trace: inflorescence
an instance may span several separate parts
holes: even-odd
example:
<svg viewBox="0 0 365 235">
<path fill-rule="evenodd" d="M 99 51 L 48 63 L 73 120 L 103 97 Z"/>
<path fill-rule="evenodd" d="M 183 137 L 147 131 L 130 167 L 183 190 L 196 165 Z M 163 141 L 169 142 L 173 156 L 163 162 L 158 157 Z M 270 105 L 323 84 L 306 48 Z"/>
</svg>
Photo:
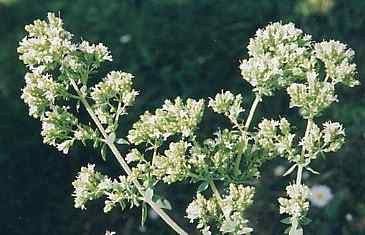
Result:
<svg viewBox="0 0 365 235">
<path fill-rule="evenodd" d="M 178 98 L 165 101 L 161 108 L 143 113 L 133 125 L 125 139 L 116 137 L 121 117 L 127 115 L 127 108 L 133 106 L 138 92 L 133 87 L 134 75 L 120 71 L 111 71 L 99 82 L 95 81 L 98 69 L 104 62 L 113 60 L 109 49 L 101 43 L 95 44 L 87 41 L 75 42 L 72 34 L 64 29 L 62 19 L 49 12 L 47 21 L 37 20 L 25 27 L 28 34 L 19 44 L 18 52 L 28 71 L 25 76 L 25 86 L 21 97 L 29 108 L 29 115 L 40 120 L 43 124 L 41 133 L 44 142 L 67 154 L 77 140 L 85 144 L 90 141 L 95 148 L 100 148 L 104 157 L 107 145 L 118 158 L 114 144 L 125 144 L 129 149 L 125 156 L 128 175 L 113 179 L 96 171 L 94 164 L 83 167 L 73 183 L 74 189 L 75 207 L 85 209 L 88 201 L 105 197 L 104 213 L 117 206 L 125 207 L 139 206 L 153 201 L 163 208 L 170 208 L 169 202 L 154 191 L 157 185 L 163 183 L 189 182 L 200 183 L 196 197 L 188 206 L 186 210 L 188 220 L 197 223 L 197 228 L 205 235 L 220 233 L 225 234 L 248 234 L 253 231 L 246 210 L 253 202 L 255 188 L 246 184 L 260 178 L 260 167 L 264 162 L 277 157 L 285 157 L 293 166 L 284 174 L 289 175 L 297 169 L 297 180 L 286 187 L 286 196 L 279 198 L 280 213 L 289 216 L 285 220 L 292 235 L 308 222 L 307 214 L 309 209 L 309 188 L 300 181 L 303 168 L 317 174 L 310 166 L 311 162 L 325 153 L 338 151 L 345 142 L 345 134 L 341 123 L 328 121 L 319 126 L 314 122 L 333 102 L 339 102 L 335 89 L 340 84 L 351 87 L 360 84 L 356 77 L 356 66 L 353 62 L 354 51 L 343 44 L 333 40 L 316 43 L 293 24 L 273 23 L 257 31 L 248 46 L 249 57 L 240 62 L 241 75 L 253 88 L 256 99 L 248 113 L 243 107 L 245 101 L 241 94 L 234 94 L 229 91 L 222 91 L 208 101 Z M 249 127 L 256 108 L 265 96 L 273 96 L 278 89 L 286 91 L 290 100 L 290 108 L 297 108 L 308 124 L 304 137 L 295 132 L 295 126 L 285 118 L 278 120 L 263 119 L 252 132 Z M 203 139 L 197 132 L 206 108 L 224 116 L 231 122 L 232 127 L 217 130 L 212 137 Z M 96 125 L 80 118 L 79 112 L 81 103 L 90 115 Z M 215 182 L 223 187 L 222 196 L 216 187 Z M 210 185 L 211 193 L 206 190 Z"/>
</svg>

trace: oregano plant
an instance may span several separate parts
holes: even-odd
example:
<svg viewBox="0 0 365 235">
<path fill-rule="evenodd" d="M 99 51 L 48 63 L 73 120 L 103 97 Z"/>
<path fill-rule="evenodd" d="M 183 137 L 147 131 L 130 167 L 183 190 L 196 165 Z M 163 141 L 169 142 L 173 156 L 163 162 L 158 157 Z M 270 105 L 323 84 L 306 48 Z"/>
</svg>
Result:
<svg viewBox="0 0 365 235">
<path fill-rule="evenodd" d="M 89 143 L 100 152 L 100 156 L 107 161 L 106 155 L 111 152 L 120 164 L 124 172 L 116 180 L 98 171 L 93 163 L 83 167 L 73 183 L 75 208 L 86 209 L 88 201 L 100 199 L 105 200 L 104 212 L 108 213 L 114 208 L 140 207 L 142 211 L 142 225 L 146 218 L 148 207 L 152 208 L 177 234 L 189 234 L 173 220 L 165 211 L 174 207 L 158 192 L 157 186 L 161 184 L 172 185 L 181 182 L 197 185 L 196 194 L 186 209 L 186 217 L 203 235 L 218 234 L 250 234 L 254 231 L 247 215 L 247 208 L 254 203 L 255 182 L 260 179 L 260 168 L 263 163 L 277 157 L 284 157 L 292 164 L 284 175 L 294 175 L 295 180 L 289 183 L 277 203 L 279 212 L 286 215 L 281 222 L 289 225 L 287 231 L 290 235 L 303 234 L 303 226 L 311 222 L 307 215 L 310 206 L 308 199 L 310 192 L 302 179 L 303 170 L 318 174 L 311 166 L 312 161 L 329 152 L 338 152 L 345 140 L 345 134 L 341 123 L 330 121 L 318 124 L 317 117 L 334 102 L 339 102 L 334 89 L 341 84 L 352 88 L 360 83 L 356 79 L 356 66 L 353 62 L 354 52 L 344 44 L 334 41 L 316 42 L 293 24 L 273 23 L 263 29 L 259 29 L 248 44 L 248 57 L 240 62 L 241 75 L 251 86 L 255 98 L 250 108 L 244 106 L 247 102 L 241 94 L 223 91 L 211 98 L 198 100 L 177 98 L 165 101 L 161 108 L 143 113 L 133 125 L 125 137 L 118 136 L 118 128 L 132 107 L 139 92 L 133 89 L 134 75 L 120 71 L 113 71 L 101 76 L 98 70 L 103 64 L 113 59 L 109 50 L 105 45 L 75 40 L 72 34 L 64 29 L 62 19 L 50 12 L 46 20 L 37 20 L 25 27 L 27 34 L 18 46 L 18 52 L 28 71 L 25 76 L 26 85 L 23 89 L 22 98 L 29 108 L 29 115 L 41 121 L 43 141 L 66 154 L 76 142 Z M 296 108 L 307 125 L 305 133 L 296 132 L 295 123 L 291 123 L 285 118 L 270 120 L 263 118 L 256 127 L 252 127 L 253 116 L 259 104 L 280 90 L 286 90 L 290 100 L 290 108 Z M 231 122 L 230 128 L 218 129 L 209 139 L 198 133 L 205 110 L 209 108 Z M 82 120 L 80 111 L 86 111 L 91 120 Z M 128 152 L 122 152 L 118 145 L 125 145 Z"/>
</svg>

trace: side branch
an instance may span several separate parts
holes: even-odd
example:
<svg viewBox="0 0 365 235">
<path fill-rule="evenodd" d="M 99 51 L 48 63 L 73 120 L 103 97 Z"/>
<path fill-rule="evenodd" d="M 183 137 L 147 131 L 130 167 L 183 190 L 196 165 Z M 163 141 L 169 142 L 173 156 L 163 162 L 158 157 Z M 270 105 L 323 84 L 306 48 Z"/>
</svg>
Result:
<svg viewBox="0 0 365 235">
<path fill-rule="evenodd" d="M 137 179 L 133 179 L 133 183 L 137 188 L 139 192 L 143 197 L 145 202 L 150 205 L 153 210 L 173 229 L 180 235 L 188 235 L 188 233 L 181 228 L 170 216 L 155 203 L 151 200 L 145 197 L 145 192 L 142 186 Z M 82 103 L 86 109 L 88 113 L 100 131 L 104 139 L 108 140 L 108 135 L 91 107 L 78 87 L 74 80 L 71 80 L 71 84 L 79 96 Z M 131 169 L 125 160 L 120 153 L 115 144 L 107 140 L 106 143 L 122 167 L 125 172 L 129 175 L 131 174 Z"/>
</svg>

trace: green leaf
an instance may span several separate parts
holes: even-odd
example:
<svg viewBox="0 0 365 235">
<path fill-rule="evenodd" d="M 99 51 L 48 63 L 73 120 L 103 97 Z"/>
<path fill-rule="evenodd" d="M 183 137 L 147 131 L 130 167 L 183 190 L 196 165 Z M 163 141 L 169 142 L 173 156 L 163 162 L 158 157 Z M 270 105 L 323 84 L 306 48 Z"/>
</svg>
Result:
<svg viewBox="0 0 365 235">
<path fill-rule="evenodd" d="M 293 172 L 294 170 L 297 166 L 297 164 L 295 164 L 287 170 L 283 175 L 284 176 L 286 176 Z"/>
<path fill-rule="evenodd" d="M 113 131 L 112 134 L 111 132 L 107 138 L 107 142 L 110 143 L 114 143 L 116 138 L 116 135 Z"/>
<path fill-rule="evenodd" d="M 148 201 L 152 201 L 152 200 L 154 193 L 153 189 L 151 188 L 149 188 L 145 191 L 144 198 L 147 202 Z"/>
<path fill-rule="evenodd" d="M 288 217 L 279 221 L 281 222 L 281 223 L 290 225 L 291 223 L 291 219 L 292 218 Z"/>
<path fill-rule="evenodd" d="M 104 161 L 108 160 L 106 159 L 107 157 L 107 145 L 105 144 L 103 144 L 101 148 L 101 156 Z"/>
<path fill-rule="evenodd" d="M 159 207 L 164 209 L 171 210 L 172 208 L 171 204 L 167 199 L 162 196 L 155 194 L 154 194 L 152 198 L 152 201 L 156 203 Z"/>
<path fill-rule="evenodd" d="M 129 144 L 128 140 L 122 138 L 118 138 L 116 141 L 117 144 L 124 145 L 129 145 L 130 143 Z"/>
<path fill-rule="evenodd" d="M 171 210 L 172 208 L 171 204 L 168 200 L 161 197 L 162 198 L 157 199 L 155 202 L 159 207 L 164 209 Z"/>
<path fill-rule="evenodd" d="M 141 226 L 143 227 L 147 219 L 148 212 L 148 208 L 146 203 L 145 202 L 142 204 L 141 219 Z"/>
<path fill-rule="evenodd" d="M 289 234 L 291 227 L 291 226 L 287 228 L 286 228 L 284 232 L 284 234 Z"/>
<path fill-rule="evenodd" d="M 172 206 L 169 200 L 165 199 L 162 199 L 163 208 L 168 209 L 166 210 L 171 210 L 172 208 Z"/>
<path fill-rule="evenodd" d="M 312 220 L 306 217 L 302 217 L 300 220 L 300 224 L 304 226 L 305 225 L 309 225 L 307 224 L 311 223 Z"/>
<path fill-rule="evenodd" d="M 207 181 L 205 181 L 201 183 L 198 187 L 197 192 L 199 193 L 204 191 L 208 188 L 209 184 Z"/>
</svg>

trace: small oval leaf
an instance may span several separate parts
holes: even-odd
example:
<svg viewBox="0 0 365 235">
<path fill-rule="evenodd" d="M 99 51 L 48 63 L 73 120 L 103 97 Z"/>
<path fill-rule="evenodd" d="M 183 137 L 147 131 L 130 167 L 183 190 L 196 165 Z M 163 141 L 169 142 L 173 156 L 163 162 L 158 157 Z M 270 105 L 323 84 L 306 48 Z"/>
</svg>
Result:
<svg viewBox="0 0 365 235">
<path fill-rule="evenodd" d="M 118 138 L 116 141 L 117 144 L 124 145 L 129 145 L 130 143 L 129 144 L 128 140 L 122 138 Z"/>
<path fill-rule="evenodd" d="M 104 144 L 103 145 L 101 148 L 101 156 L 104 161 L 108 160 L 106 159 L 107 157 L 107 146 L 108 145 Z"/>
<path fill-rule="evenodd" d="M 142 204 L 141 219 L 141 226 L 143 227 L 147 219 L 148 212 L 148 208 L 146 203 L 144 203 Z"/>
</svg>

